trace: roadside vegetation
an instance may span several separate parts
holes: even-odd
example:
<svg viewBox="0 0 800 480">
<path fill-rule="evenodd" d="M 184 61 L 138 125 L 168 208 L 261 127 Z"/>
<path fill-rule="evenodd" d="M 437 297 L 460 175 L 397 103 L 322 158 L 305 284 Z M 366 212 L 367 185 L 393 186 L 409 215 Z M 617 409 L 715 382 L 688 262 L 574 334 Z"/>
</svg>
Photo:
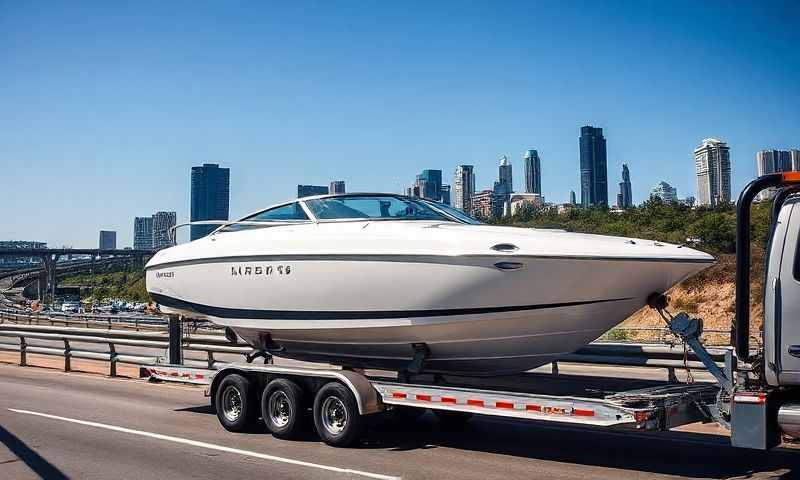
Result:
<svg viewBox="0 0 800 480">
<path fill-rule="evenodd" d="M 61 285 L 82 285 L 81 298 L 85 301 L 92 301 L 101 302 L 111 299 L 117 299 L 134 302 L 149 302 L 150 298 L 146 292 L 144 274 L 143 270 L 135 271 L 122 271 L 92 274 L 81 274 L 73 275 L 60 279 Z"/>
<path fill-rule="evenodd" d="M 577 232 L 647 239 L 687 245 L 714 255 L 718 259 L 716 264 L 675 287 L 669 292 L 671 312 L 685 311 L 691 315 L 703 318 L 707 329 L 725 330 L 730 327 L 734 311 L 734 296 L 736 216 L 734 205 L 715 208 L 693 208 L 679 203 L 665 203 L 658 199 L 651 199 L 638 206 L 619 213 L 602 208 L 583 209 L 579 208 L 560 214 L 553 209 L 527 207 L 512 216 L 493 223 L 536 228 L 554 228 Z M 764 268 L 764 255 L 770 227 L 771 201 L 753 205 L 752 214 L 751 306 L 752 326 L 755 334 L 761 327 L 764 312 L 761 306 Z M 656 313 L 647 308 L 638 312 L 623 323 L 621 327 L 651 327 L 664 324 Z M 625 332 L 614 332 L 615 336 L 630 336 Z"/>
</svg>

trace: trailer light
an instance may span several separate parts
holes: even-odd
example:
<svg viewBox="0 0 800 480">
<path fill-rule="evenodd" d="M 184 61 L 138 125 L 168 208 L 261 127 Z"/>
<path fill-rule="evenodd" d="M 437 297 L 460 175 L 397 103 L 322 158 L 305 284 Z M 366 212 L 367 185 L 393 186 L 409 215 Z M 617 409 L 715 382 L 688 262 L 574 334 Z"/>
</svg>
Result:
<svg viewBox="0 0 800 480">
<path fill-rule="evenodd" d="M 407 398 L 407 394 L 402 392 L 393 392 L 392 395 L 393 398 L 399 399 L 403 399 Z"/>
<path fill-rule="evenodd" d="M 800 182 L 800 172 L 796 172 L 792 171 L 793 172 L 783 172 L 782 177 L 783 175 L 783 182 L 786 183 L 796 183 Z"/>
<path fill-rule="evenodd" d="M 758 404 L 762 404 L 766 403 L 767 395 L 762 392 L 746 392 L 742 393 L 739 393 L 734 396 L 734 402 L 739 403 Z"/>
<path fill-rule="evenodd" d="M 574 409 L 572 413 L 577 416 L 594 416 L 595 414 L 593 410 L 585 409 Z"/>
<path fill-rule="evenodd" d="M 495 408 L 513 409 L 515 405 L 511 402 L 497 401 L 495 404 Z"/>
<path fill-rule="evenodd" d="M 431 401 L 431 395 L 421 394 L 416 394 L 416 399 L 420 401 Z"/>
<path fill-rule="evenodd" d="M 440 399 L 441 403 L 455 404 L 457 403 L 456 398 L 452 397 L 441 397 Z"/>
<path fill-rule="evenodd" d="M 482 400 L 468 399 L 467 401 L 467 405 L 479 407 L 484 407 L 484 401 Z"/>
</svg>

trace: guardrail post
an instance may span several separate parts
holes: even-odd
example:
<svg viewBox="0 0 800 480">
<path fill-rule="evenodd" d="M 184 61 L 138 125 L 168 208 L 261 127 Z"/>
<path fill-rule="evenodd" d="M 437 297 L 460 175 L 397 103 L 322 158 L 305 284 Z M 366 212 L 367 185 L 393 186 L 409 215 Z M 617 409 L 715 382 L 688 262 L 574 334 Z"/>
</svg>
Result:
<svg viewBox="0 0 800 480">
<path fill-rule="evenodd" d="M 182 364 L 182 345 L 181 318 L 178 316 L 170 316 L 169 321 L 169 364 L 178 365 Z"/>
<path fill-rule="evenodd" d="M 68 339 L 64 339 L 64 372 L 71 372 L 71 348 Z"/>
<path fill-rule="evenodd" d="M 27 344 L 26 340 L 24 336 L 20 336 L 20 366 L 27 366 Z"/>
<path fill-rule="evenodd" d="M 110 371 L 110 376 L 113 377 L 117 376 L 117 355 L 114 343 L 109 342 L 109 349 Z"/>
<path fill-rule="evenodd" d="M 668 382 L 671 383 L 678 383 L 679 381 L 676 374 L 675 369 L 674 367 L 668 367 Z"/>
</svg>

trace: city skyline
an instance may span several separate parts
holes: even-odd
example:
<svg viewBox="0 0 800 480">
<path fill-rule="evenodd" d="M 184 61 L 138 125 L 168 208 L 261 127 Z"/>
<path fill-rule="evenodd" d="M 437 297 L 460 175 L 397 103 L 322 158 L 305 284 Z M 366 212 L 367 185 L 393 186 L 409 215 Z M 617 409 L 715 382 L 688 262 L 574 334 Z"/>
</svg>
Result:
<svg viewBox="0 0 800 480">
<path fill-rule="evenodd" d="M 722 138 L 730 148 L 732 198 L 756 172 L 755 155 L 761 149 L 797 149 L 800 64 L 800 32 L 789 27 L 764 35 L 762 24 L 798 16 L 798 5 L 786 2 L 740 3 L 735 6 L 714 1 L 632 5 L 517 3 L 428 4 L 320 5 L 311 10 L 293 5 L 220 4 L 185 17 L 185 5 L 146 3 L 132 11 L 120 5 L 85 2 L 44 7 L 22 2 L 3 7 L 0 34 L 0 156 L 8 199 L 26 199 L 24 209 L 7 203 L 0 238 L 42 240 L 51 245 L 95 245 L 98 228 L 117 230 L 119 245 L 132 245 L 131 219 L 145 211 L 175 210 L 180 223 L 189 220 L 187 170 L 206 161 L 232 167 L 230 214 L 232 218 L 293 197 L 297 183 L 327 185 L 331 179 L 346 178 L 348 191 L 376 190 L 401 193 L 415 173 L 438 168 L 448 180 L 458 165 L 474 165 L 478 189 L 490 188 L 496 177 L 496 155 L 505 152 L 516 167 L 515 191 L 523 191 L 520 153 L 535 147 L 541 159 L 543 195 L 551 202 L 566 203 L 569 191 L 579 189 L 576 129 L 587 124 L 603 127 L 608 143 L 609 195 L 613 196 L 622 163 L 628 163 L 634 175 L 633 197 L 640 202 L 655 182 L 664 179 L 683 192 L 695 192 L 696 175 L 691 154 L 704 137 Z M 47 185 L 31 196 L 31 184 Z M 167 27 L 180 20 L 180 32 Z M 536 31 L 526 27 L 536 18 Z"/>
</svg>

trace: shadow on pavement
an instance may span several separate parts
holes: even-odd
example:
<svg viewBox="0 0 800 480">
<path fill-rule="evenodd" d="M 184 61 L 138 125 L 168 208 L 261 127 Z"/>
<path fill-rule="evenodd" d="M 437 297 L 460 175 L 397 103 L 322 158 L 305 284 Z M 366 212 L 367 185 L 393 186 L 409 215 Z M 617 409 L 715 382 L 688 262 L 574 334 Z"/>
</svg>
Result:
<svg viewBox="0 0 800 480">
<path fill-rule="evenodd" d="M 531 421 L 501 419 L 477 416 L 460 427 L 446 428 L 429 413 L 413 424 L 400 425 L 389 417 L 382 418 L 376 417 L 371 423 L 364 448 L 403 451 L 441 447 L 557 462 L 614 468 L 630 471 L 694 477 L 727 478 L 733 477 L 754 478 L 800 478 L 800 450 L 780 449 L 768 452 L 737 449 L 730 446 L 728 437 L 682 432 L 618 432 L 580 426 L 563 426 Z"/>
<path fill-rule="evenodd" d="M 53 480 L 69 479 L 66 475 L 32 449 L 20 439 L 0 425 L 0 443 L 4 444 L 9 450 L 21 460 L 34 472 L 42 479 Z"/>
</svg>

